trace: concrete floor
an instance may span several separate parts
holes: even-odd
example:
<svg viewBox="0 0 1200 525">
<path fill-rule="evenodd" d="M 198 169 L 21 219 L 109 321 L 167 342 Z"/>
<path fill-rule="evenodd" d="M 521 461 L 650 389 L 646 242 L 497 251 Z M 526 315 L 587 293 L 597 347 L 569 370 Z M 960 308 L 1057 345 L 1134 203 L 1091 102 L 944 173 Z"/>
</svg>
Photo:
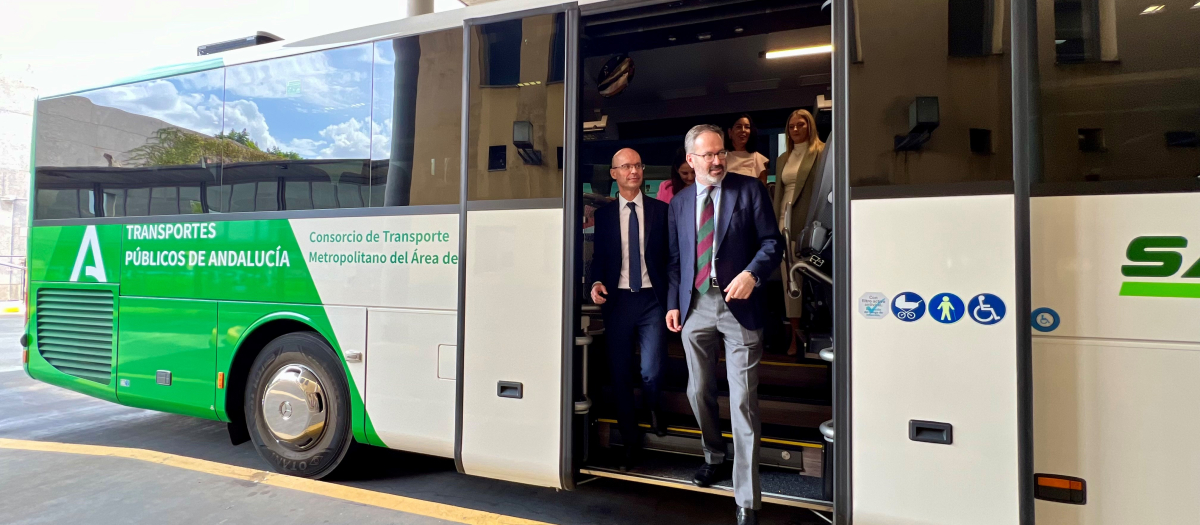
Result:
<svg viewBox="0 0 1200 525">
<path fill-rule="evenodd" d="M 0 449 L 0 522 L 19 524 L 54 523 L 171 523 L 254 524 L 284 522 L 424 525 L 446 521 L 288 489 L 129 459 L 46 452 Z M 514 517 L 561 524 L 647 524 L 652 523 L 733 524 L 734 502 L 728 497 L 605 479 L 592 480 L 571 493 L 457 474 L 453 461 L 366 446 L 332 482 L 363 489 Z M 268 468 L 249 445 L 231 446 L 223 423 L 124 407 L 34 381 L 22 371 L 18 338 L 23 328 L 23 315 L 0 315 L 0 438 L 139 448 L 254 469 Z M 762 524 L 813 525 L 825 523 L 806 510 L 767 505 L 760 514 Z"/>
</svg>

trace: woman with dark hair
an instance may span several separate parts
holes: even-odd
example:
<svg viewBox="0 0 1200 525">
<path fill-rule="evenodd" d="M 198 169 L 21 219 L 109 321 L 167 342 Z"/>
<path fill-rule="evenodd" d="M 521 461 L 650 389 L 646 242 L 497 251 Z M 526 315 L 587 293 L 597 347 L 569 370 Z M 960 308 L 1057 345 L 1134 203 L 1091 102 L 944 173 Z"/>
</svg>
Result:
<svg viewBox="0 0 1200 525">
<path fill-rule="evenodd" d="M 727 131 L 726 146 L 728 153 L 726 164 L 727 172 L 736 173 L 758 178 L 765 186 L 767 182 L 767 166 L 769 159 L 756 151 L 758 135 L 757 129 L 748 114 L 742 114 L 735 119 Z"/>
<path fill-rule="evenodd" d="M 670 179 L 664 181 L 660 184 L 656 197 L 659 200 L 669 203 L 674 195 L 686 187 L 694 183 L 695 177 L 695 173 L 686 160 L 686 152 L 682 149 L 678 149 L 673 159 L 670 171 Z"/>
</svg>

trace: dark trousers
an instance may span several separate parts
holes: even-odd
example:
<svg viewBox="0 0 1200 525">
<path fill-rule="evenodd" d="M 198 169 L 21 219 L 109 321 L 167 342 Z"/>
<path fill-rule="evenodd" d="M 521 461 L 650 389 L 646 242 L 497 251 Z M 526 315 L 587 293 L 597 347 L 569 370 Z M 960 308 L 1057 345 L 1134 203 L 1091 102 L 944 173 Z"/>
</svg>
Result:
<svg viewBox="0 0 1200 525">
<path fill-rule="evenodd" d="M 630 372 L 635 360 L 635 349 L 640 349 L 640 372 L 642 383 L 644 408 L 657 411 L 659 400 L 659 383 L 666 347 L 665 308 L 650 288 L 635 292 L 625 289 L 616 289 L 609 295 L 605 310 L 605 329 L 608 345 L 608 354 L 622 440 L 627 445 L 638 447 L 642 444 L 642 433 L 638 424 L 632 380 Z"/>
</svg>

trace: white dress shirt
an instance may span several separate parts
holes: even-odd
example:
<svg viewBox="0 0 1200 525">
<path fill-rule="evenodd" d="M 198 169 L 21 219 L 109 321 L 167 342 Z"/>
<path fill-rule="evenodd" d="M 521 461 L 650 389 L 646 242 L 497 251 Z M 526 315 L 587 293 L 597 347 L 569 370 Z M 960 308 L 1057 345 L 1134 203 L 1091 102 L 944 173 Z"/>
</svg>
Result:
<svg viewBox="0 0 1200 525">
<path fill-rule="evenodd" d="M 697 180 L 697 196 L 695 212 L 696 218 L 696 230 L 698 234 L 700 228 L 705 198 L 709 191 L 713 191 L 714 221 L 714 242 L 713 251 L 714 257 L 710 265 L 711 271 L 710 277 L 715 278 L 716 276 L 715 254 L 717 253 L 717 225 L 719 224 L 720 206 L 721 195 L 723 194 L 720 183 L 710 186 L 705 186 Z M 700 239 L 697 237 L 697 247 Z"/>
<path fill-rule="evenodd" d="M 643 195 L 640 191 L 637 196 L 631 201 L 618 194 L 619 206 L 619 215 L 621 242 L 621 266 L 618 289 L 630 289 L 629 233 L 630 211 L 627 203 L 631 202 L 635 204 L 638 221 L 640 246 L 640 275 L 643 289 L 651 288 L 651 283 L 645 261 L 645 245 L 646 239 L 643 200 Z"/>
</svg>

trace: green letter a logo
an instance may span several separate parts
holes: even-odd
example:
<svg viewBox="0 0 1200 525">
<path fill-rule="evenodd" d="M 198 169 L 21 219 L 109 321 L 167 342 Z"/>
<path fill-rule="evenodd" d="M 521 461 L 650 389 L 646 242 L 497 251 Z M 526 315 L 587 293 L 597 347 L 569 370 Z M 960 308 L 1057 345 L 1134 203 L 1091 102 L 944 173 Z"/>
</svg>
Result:
<svg viewBox="0 0 1200 525">
<path fill-rule="evenodd" d="M 70 278 L 70 282 L 78 282 L 80 277 L 81 271 L 86 275 L 95 279 L 100 282 L 107 282 L 105 271 L 96 228 L 94 225 L 88 225 L 86 229 L 78 252 Z M 83 267 L 85 259 L 88 252 L 92 253 L 92 258 L 94 262 L 94 266 Z"/>
</svg>

